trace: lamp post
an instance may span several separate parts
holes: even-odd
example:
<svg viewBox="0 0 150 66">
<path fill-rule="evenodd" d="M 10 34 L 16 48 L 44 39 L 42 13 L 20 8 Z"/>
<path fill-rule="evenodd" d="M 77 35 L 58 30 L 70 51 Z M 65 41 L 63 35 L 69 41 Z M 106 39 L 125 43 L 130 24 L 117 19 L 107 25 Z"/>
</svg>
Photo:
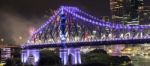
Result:
<svg viewBox="0 0 150 66">
<path fill-rule="evenodd" d="M 19 36 L 19 40 L 22 40 L 23 39 L 22 36 Z"/>
<path fill-rule="evenodd" d="M 2 43 L 3 46 L 4 38 L 2 38 L 0 39 Z"/>
<path fill-rule="evenodd" d="M 21 44 L 23 42 L 23 38 L 24 37 L 20 36 L 17 38 L 19 39 L 18 44 Z"/>
</svg>

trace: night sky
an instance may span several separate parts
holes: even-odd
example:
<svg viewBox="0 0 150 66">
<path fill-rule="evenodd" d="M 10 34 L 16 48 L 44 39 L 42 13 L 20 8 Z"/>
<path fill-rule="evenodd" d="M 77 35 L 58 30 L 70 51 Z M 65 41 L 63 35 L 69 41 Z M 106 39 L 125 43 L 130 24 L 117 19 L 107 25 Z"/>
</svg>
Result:
<svg viewBox="0 0 150 66">
<path fill-rule="evenodd" d="M 40 26 L 40 24 L 44 23 L 45 20 L 44 15 L 48 15 L 50 14 L 49 10 L 52 9 L 56 9 L 60 6 L 63 5 L 76 6 L 80 8 L 80 9 L 89 13 L 93 15 L 98 17 L 103 16 L 108 16 L 110 15 L 109 4 L 109 0 L 0 0 L 0 38 L 4 38 L 5 39 L 5 43 L 8 44 L 23 43 L 27 38 L 29 36 L 28 31 L 30 27 L 36 27 L 36 28 Z M 150 4 L 150 0 L 144 0 L 146 6 Z M 23 38 L 23 40 L 18 40 L 21 35 Z"/>
</svg>

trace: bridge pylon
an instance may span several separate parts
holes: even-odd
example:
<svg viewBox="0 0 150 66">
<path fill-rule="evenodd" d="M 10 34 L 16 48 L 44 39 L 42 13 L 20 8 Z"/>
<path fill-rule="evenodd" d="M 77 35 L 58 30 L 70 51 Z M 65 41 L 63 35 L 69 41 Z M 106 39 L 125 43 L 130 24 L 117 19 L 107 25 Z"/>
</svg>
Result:
<svg viewBox="0 0 150 66">
<path fill-rule="evenodd" d="M 60 30 L 61 43 L 63 44 L 63 48 L 60 48 L 60 56 L 61 60 L 64 65 L 72 65 L 81 64 L 80 48 L 67 48 L 66 43 L 66 30 L 65 32 L 66 28 L 66 16 L 64 12 L 63 8 L 62 6 L 60 17 L 61 19 L 60 28 L 61 32 Z"/>
<path fill-rule="evenodd" d="M 21 55 L 21 60 L 23 64 L 31 64 L 35 66 L 37 66 L 39 61 L 40 56 L 40 52 L 39 49 L 23 49 Z"/>
<path fill-rule="evenodd" d="M 81 64 L 81 57 L 80 52 L 80 48 L 61 48 L 60 51 L 60 56 L 61 60 L 64 65 L 72 65 Z"/>
</svg>

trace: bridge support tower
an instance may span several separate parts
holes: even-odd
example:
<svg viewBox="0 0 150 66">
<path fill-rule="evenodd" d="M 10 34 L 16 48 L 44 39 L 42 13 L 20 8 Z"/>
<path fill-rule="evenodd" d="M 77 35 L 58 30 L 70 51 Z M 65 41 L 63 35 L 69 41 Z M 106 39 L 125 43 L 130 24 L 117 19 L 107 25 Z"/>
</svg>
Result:
<svg viewBox="0 0 150 66">
<path fill-rule="evenodd" d="M 66 43 L 66 18 L 63 8 L 62 9 L 60 17 L 61 18 L 60 29 L 61 31 L 60 32 L 61 42 L 63 46 L 64 47 L 60 48 L 60 56 L 61 60 L 64 65 L 72 65 L 81 64 L 81 59 L 80 52 L 80 48 L 67 48 Z"/>
<path fill-rule="evenodd" d="M 40 52 L 39 49 L 23 49 L 21 55 L 21 60 L 23 64 L 31 64 L 35 66 L 37 66 L 39 61 L 40 56 Z"/>
<path fill-rule="evenodd" d="M 81 64 L 81 57 L 80 52 L 80 48 L 62 48 L 64 49 L 60 49 L 60 56 L 61 60 L 64 65 L 72 65 Z"/>
</svg>

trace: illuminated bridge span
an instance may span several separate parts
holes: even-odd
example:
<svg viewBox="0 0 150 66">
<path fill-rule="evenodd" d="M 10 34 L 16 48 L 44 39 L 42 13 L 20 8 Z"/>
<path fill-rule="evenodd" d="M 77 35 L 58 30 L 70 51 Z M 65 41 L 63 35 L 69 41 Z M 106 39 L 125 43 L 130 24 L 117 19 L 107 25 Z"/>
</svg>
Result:
<svg viewBox="0 0 150 66">
<path fill-rule="evenodd" d="M 82 42 L 72 42 L 66 43 L 66 47 L 75 47 L 88 46 L 93 46 L 106 45 L 110 45 L 114 44 L 112 45 L 118 44 L 116 45 L 121 44 L 139 44 L 150 43 L 150 39 L 133 39 L 135 40 L 131 39 L 126 39 L 128 40 L 115 40 L 101 41 L 96 41 Z M 65 46 L 61 43 L 56 43 L 48 44 L 44 43 L 46 44 L 38 44 L 34 45 L 32 44 L 25 47 L 23 48 L 26 49 L 40 49 L 50 47 L 48 48 L 53 47 L 63 47 Z"/>
<path fill-rule="evenodd" d="M 23 56 L 24 59 L 26 59 L 22 61 L 25 62 L 27 61 L 27 58 L 30 54 L 35 53 L 33 54 L 35 57 L 39 57 L 38 54 L 38 49 L 36 53 L 36 49 L 52 47 L 60 47 L 60 58 L 61 58 L 64 65 L 68 64 L 68 56 L 70 53 L 73 57 L 72 60 L 72 64 L 81 64 L 80 51 L 80 47 L 83 46 L 105 45 L 110 44 L 133 44 L 150 43 L 150 26 L 139 25 L 133 26 L 129 25 L 115 24 L 110 22 L 106 22 L 95 17 L 81 10 L 76 7 L 72 7 L 62 6 L 49 18 L 47 22 L 40 27 L 37 31 L 35 31 L 26 44 L 22 45 L 23 50 L 24 48 L 24 53 L 25 57 Z M 35 62 L 36 62 L 39 60 L 37 59 Z M 29 50 L 30 48 L 30 52 Z"/>
</svg>

